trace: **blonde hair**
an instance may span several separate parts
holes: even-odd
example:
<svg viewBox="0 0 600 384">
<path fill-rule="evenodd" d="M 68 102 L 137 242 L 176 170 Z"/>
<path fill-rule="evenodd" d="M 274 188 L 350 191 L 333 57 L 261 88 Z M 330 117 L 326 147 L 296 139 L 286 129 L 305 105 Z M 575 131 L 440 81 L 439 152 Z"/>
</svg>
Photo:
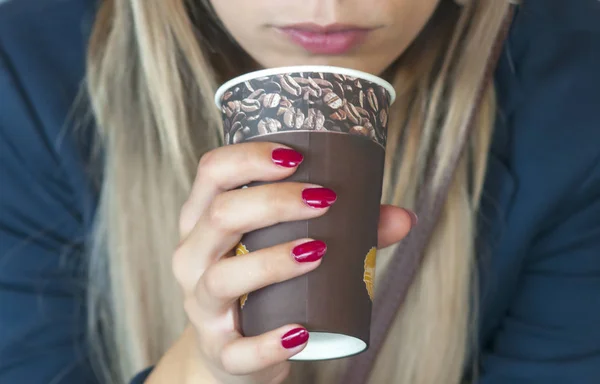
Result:
<svg viewBox="0 0 600 384">
<path fill-rule="evenodd" d="M 220 144 L 220 117 L 211 100 L 217 84 L 255 65 L 227 36 L 205 0 L 199 6 L 183 0 L 104 0 L 98 14 L 89 48 L 87 86 L 98 129 L 98 140 L 103 152 L 103 180 L 89 265 L 88 316 L 89 334 L 99 375 L 107 382 L 123 384 L 138 370 L 157 362 L 182 331 L 186 323 L 180 290 L 171 273 L 171 255 L 178 242 L 178 215 L 192 184 L 200 155 Z M 467 111 L 471 111 L 488 54 L 508 8 L 508 2 L 493 0 L 470 1 L 460 8 L 449 0 L 442 0 L 436 14 L 411 46 L 386 73 L 399 92 L 390 120 L 384 192 L 386 202 L 413 208 L 433 157 L 444 165 L 459 133 L 466 128 Z M 483 106 L 477 113 L 477 125 L 455 175 L 439 222 L 427 247 L 424 263 L 393 325 L 370 381 L 415 384 L 459 383 L 463 371 L 471 328 L 470 306 L 474 257 L 475 217 L 481 192 L 494 115 L 492 88 L 485 91 Z M 333 383 L 345 361 L 314 364 L 318 369 L 308 382 L 305 375 L 299 382 Z M 378 258 L 378 270 L 384 270 L 390 258 L 383 255 Z M 434 191 L 444 166 L 438 168 L 431 181 Z"/>
</svg>

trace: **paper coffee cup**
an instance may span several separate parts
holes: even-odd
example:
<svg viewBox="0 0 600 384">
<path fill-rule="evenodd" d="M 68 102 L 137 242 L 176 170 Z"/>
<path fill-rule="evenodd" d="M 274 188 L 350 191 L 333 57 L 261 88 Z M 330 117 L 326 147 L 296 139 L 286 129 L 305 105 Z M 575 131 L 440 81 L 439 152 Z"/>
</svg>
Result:
<svg viewBox="0 0 600 384">
<path fill-rule="evenodd" d="M 235 253 L 239 258 L 250 252 L 302 238 L 313 238 L 326 242 L 328 249 L 320 267 L 306 275 L 250 293 L 240 299 L 241 332 L 247 336 L 255 336 L 290 323 L 302 323 L 310 332 L 309 344 L 293 360 L 320 360 L 347 357 L 368 349 L 379 216 L 389 109 L 396 93 L 389 83 L 373 75 L 345 68 L 321 66 L 302 66 L 270 69 L 249 73 L 229 81 L 219 88 L 215 96 L 215 102 L 222 112 L 225 144 L 264 141 L 276 142 L 294 148 L 304 155 L 305 160 L 287 181 L 314 183 L 333 189 L 338 195 L 338 200 L 324 216 L 315 219 L 277 224 L 244 235 Z M 264 184 L 257 181 L 248 187 Z"/>
</svg>

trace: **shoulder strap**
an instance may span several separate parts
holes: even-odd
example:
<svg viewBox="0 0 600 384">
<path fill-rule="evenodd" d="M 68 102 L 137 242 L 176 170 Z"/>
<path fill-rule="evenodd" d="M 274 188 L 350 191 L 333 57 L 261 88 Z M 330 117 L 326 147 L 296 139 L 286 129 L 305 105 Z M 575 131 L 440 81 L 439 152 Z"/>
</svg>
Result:
<svg viewBox="0 0 600 384">
<path fill-rule="evenodd" d="M 392 261 L 383 277 L 379 282 L 378 290 L 373 309 L 370 346 L 368 351 L 352 359 L 340 382 L 344 384 L 363 384 L 367 382 L 369 376 L 377 355 L 381 348 L 398 309 L 402 304 L 410 286 L 421 264 L 425 248 L 431 236 L 442 209 L 456 169 L 466 144 L 469 133 L 475 124 L 474 118 L 481 103 L 486 88 L 493 79 L 493 75 L 513 18 L 515 4 L 511 0 L 511 7 L 505 19 L 489 58 L 486 70 L 482 79 L 477 100 L 471 113 L 469 126 L 463 136 L 458 139 L 459 143 L 451 157 L 450 165 L 443 177 L 442 184 L 436 195 L 417 204 L 417 211 L 420 217 L 419 226 L 407 236 L 394 252 Z"/>
</svg>

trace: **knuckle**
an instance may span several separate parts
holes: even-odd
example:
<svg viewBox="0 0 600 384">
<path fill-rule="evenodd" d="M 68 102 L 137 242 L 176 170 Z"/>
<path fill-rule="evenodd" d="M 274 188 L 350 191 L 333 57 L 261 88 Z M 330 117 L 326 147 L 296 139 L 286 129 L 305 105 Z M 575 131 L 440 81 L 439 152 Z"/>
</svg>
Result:
<svg viewBox="0 0 600 384">
<path fill-rule="evenodd" d="M 257 174 L 262 172 L 265 168 L 265 160 L 264 151 L 260 150 L 261 146 L 254 145 L 260 143 L 252 143 L 247 146 L 244 146 L 244 150 L 240 150 L 236 155 L 236 163 L 238 164 L 237 168 L 240 174 Z"/>
<path fill-rule="evenodd" d="M 243 156 L 244 164 L 247 164 L 249 167 L 259 169 L 264 169 L 266 164 L 265 159 L 270 157 L 264 155 L 269 152 L 271 144 L 267 143 L 260 143 L 261 145 L 254 146 L 251 151 L 246 151 Z"/>
<path fill-rule="evenodd" d="M 192 295 L 185 298 L 183 302 L 183 308 L 185 313 L 189 319 L 196 329 L 199 336 L 201 336 L 205 334 L 200 314 L 200 309 L 197 301 L 193 295 Z"/>
<path fill-rule="evenodd" d="M 226 232 L 231 232 L 229 214 L 229 207 L 227 202 L 223 195 L 217 195 L 213 200 L 208 211 L 208 219 L 212 227 Z"/>
<path fill-rule="evenodd" d="M 236 154 L 237 159 L 238 163 L 246 166 L 250 165 L 254 165 L 258 157 L 256 154 L 259 152 L 256 149 L 255 143 L 251 143 L 246 145 L 238 147 L 239 151 Z"/>
<path fill-rule="evenodd" d="M 264 367 L 271 365 L 276 355 L 271 347 L 270 349 L 268 345 L 264 342 L 259 343 L 255 343 L 253 347 L 253 354 L 257 360 L 260 365 Z"/>
<path fill-rule="evenodd" d="M 272 379 L 268 384 L 281 384 L 287 379 L 291 372 L 291 365 L 286 363 L 279 365 Z"/>
<path fill-rule="evenodd" d="M 182 205 L 179 214 L 179 219 L 178 223 L 180 236 L 183 236 L 185 233 L 190 231 L 193 226 L 192 220 L 191 204 L 189 200 Z"/>
<path fill-rule="evenodd" d="M 265 196 L 265 198 L 269 205 L 271 212 L 278 217 L 284 215 L 286 211 L 290 210 L 290 208 L 294 206 L 290 198 L 291 194 L 289 190 L 289 186 L 284 183 L 282 184 L 273 184 L 268 186 Z"/>
<path fill-rule="evenodd" d="M 215 156 L 214 155 L 214 151 L 208 151 L 203 154 L 199 160 L 197 170 L 199 174 L 200 172 L 208 167 L 212 166 L 213 160 Z"/>
<path fill-rule="evenodd" d="M 204 154 L 200 159 L 197 167 L 196 178 L 200 180 L 204 183 L 216 180 L 218 175 L 218 161 L 216 160 L 215 151 L 209 151 Z"/>
<path fill-rule="evenodd" d="M 189 204 L 188 201 L 185 201 L 182 205 L 179 211 L 179 227 L 181 228 L 184 224 L 186 221 L 186 217 L 188 209 Z"/>
<path fill-rule="evenodd" d="M 229 374 L 236 374 L 236 365 L 235 358 L 234 360 L 231 356 L 230 349 L 231 348 L 225 347 L 220 352 L 218 356 L 218 361 L 223 370 Z"/>
<path fill-rule="evenodd" d="M 219 272 L 219 269 L 213 266 L 208 268 L 204 273 L 200 281 L 201 286 L 209 297 L 216 299 L 222 299 L 226 298 L 227 294 L 227 283 L 226 279 L 223 279 L 223 275 Z"/>
<path fill-rule="evenodd" d="M 197 311 L 197 307 L 198 305 L 195 299 L 191 297 L 186 297 L 183 302 L 183 307 L 184 311 L 189 318 L 191 319 L 191 318 L 195 313 Z M 195 323 L 194 321 L 194 325 L 196 325 Z"/>
<path fill-rule="evenodd" d="M 179 284 L 183 284 L 185 280 L 186 263 L 185 256 L 184 245 L 180 244 L 177 248 L 173 253 L 171 260 L 171 266 L 172 272 L 175 278 Z"/>
<path fill-rule="evenodd" d="M 210 361 L 220 363 L 219 354 L 220 356 L 221 352 L 217 350 L 215 343 L 211 342 L 212 341 L 207 338 L 199 335 L 200 339 L 199 348 L 202 355 L 207 356 Z"/>
<path fill-rule="evenodd" d="M 264 280 L 272 281 L 277 282 L 281 281 L 284 277 L 283 267 L 282 269 L 281 263 L 274 260 L 270 257 L 261 257 L 258 262 L 261 273 Z"/>
</svg>

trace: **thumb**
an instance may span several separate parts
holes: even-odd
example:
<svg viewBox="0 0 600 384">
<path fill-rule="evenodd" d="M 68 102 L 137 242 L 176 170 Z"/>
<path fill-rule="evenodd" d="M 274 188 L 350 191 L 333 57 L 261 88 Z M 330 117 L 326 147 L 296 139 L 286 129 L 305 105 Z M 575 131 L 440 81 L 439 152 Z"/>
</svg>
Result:
<svg viewBox="0 0 600 384">
<path fill-rule="evenodd" d="M 390 205 L 381 205 L 380 217 L 378 227 L 378 247 L 381 249 L 397 243 L 401 240 L 408 234 L 412 227 L 416 225 L 418 220 L 416 214 L 406 209 Z"/>
</svg>

